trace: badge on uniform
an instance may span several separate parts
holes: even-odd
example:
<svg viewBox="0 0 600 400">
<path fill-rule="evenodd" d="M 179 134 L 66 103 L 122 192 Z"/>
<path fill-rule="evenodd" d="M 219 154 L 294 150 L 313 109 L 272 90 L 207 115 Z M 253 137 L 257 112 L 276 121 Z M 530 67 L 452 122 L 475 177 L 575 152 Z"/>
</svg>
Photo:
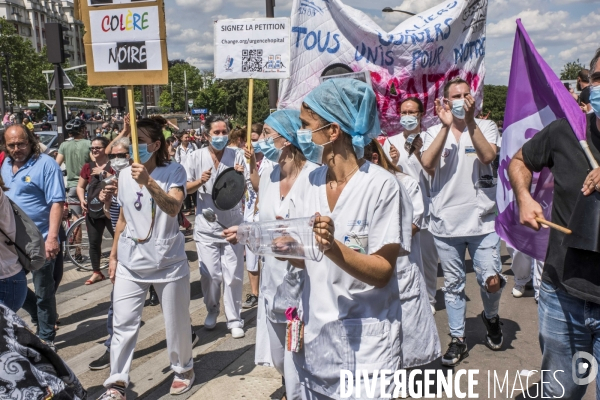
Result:
<svg viewBox="0 0 600 400">
<path fill-rule="evenodd" d="M 354 232 L 350 232 L 347 236 L 344 237 L 344 245 L 357 252 L 363 254 L 367 254 L 368 242 L 368 234 L 358 234 Z"/>
<path fill-rule="evenodd" d="M 23 178 L 24 182 L 29 183 L 31 182 L 31 177 L 27 175 L 28 176 L 26 176 Z"/>
<path fill-rule="evenodd" d="M 300 319 L 296 307 L 289 307 L 285 312 L 287 321 L 286 336 L 286 350 L 293 352 L 298 352 L 302 349 L 303 341 L 303 332 L 304 324 Z"/>
</svg>

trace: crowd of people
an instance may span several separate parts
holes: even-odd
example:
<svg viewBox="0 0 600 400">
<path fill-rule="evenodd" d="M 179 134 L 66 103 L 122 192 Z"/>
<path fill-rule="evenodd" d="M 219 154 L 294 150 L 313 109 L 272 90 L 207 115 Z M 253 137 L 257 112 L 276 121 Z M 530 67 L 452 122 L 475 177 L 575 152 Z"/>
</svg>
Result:
<svg viewBox="0 0 600 400">
<path fill-rule="evenodd" d="M 62 275 L 61 224 L 68 208 L 74 219 L 85 215 L 93 275 L 84 283 L 89 286 L 106 279 L 100 263 L 104 231 L 113 237 L 107 275 L 114 285 L 107 317 L 107 351 L 89 365 L 92 370 L 111 368 L 102 400 L 124 400 L 146 295 L 151 292 L 151 304 L 162 304 L 170 366 L 174 373 L 170 394 L 184 394 L 194 383 L 192 348 L 200 338 L 190 325 L 190 271 L 183 235 L 194 235 L 206 313 L 204 329 L 215 329 L 223 301 L 226 323 L 233 339 L 245 337 L 242 308 L 258 307 L 255 364 L 275 367 L 284 378 L 287 400 L 340 398 L 340 370 L 394 370 L 419 367 L 441 357 L 441 364 L 452 368 L 468 356 L 466 331 L 466 251 L 470 253 L 483 305 L 480 315 L 488 349 L 499 352 L 503 345 L 500 300 L 507 281 L 501 270 L 500 238 L 495 231 L 497 178 L 494 167 L 502 137 L 495 122 L 476 118 L 476 103 L 468 83 L 459 77 L 448 81 L 434 107 L 440 123 L 426 129 L 421 124 L 426 109 L 417 97 L 407 97 L 400 103 L 402 133 L 383 136 L 378 121 L 375 94 L 369 84 L 343 77 L 326 80 L 305 97 L 300 110 L 280 110 L 253 126 L 233 128 L 225 116 L 209 115 L 200 130 L 182 130 L 161 116 L 125 119 L 122 128 L 107 121 L 91 135 L 83 119 L 74 119 L 65 126 L 70 138 L 61 144 L 55 160 L 42 152 L 32 128 L 27 123 L 7 125 L 1 139 L 3 157 L 0 185 L 0 228 L 9 241 L 0 241 L 0 304 L 16 312 L 23 307 L 30 315 L 39 337 L 52 348 L 57 329 L 56 292 Z M 519 298 L 532 278 L 539 307 L 542 369 L 570 371 L 573 347 L 592 353 L 597 339 L 588 319 L 600 305 L 600 282 L 592 267 L 600 262 L 600 254 L 564 247 L 560 232 L 552 231 L 545 263 L 510 248 L 515 279 L 512 295 Z M 517 153 L 508 172 L 520 206 L 521 223 L 539 231 L 535 217 L 543 216 L 542 207 L 530 197 L 531 174 L 547 166 L 555 176 L 553 221 L 566 226 L 580 190 L 586 195 L 600 190 L 600 171 L 590 171 L 568 122 L 560 118 L 542 130 Z M 238 241 L 238 228 L 242 223 L 313 217 L 313 233 L 323 257 L 318 260 L 257 255 Z M 18 204 L 44 236 L 46 263 L 31 274 L 35 290 L 28 289 L 26 273 L 14 248 L 15 223 L 9 199 Z M 581 111 L 588 113 L 588 141 L 593 154 L 600 159 L 600 48 L 587 71 L 581 72 Z M 243 175 L 246 188 L 243 198 L 227 211 L 216 206 L 212 193 L 217 177 L 230 167 Z M 444 353 L 435 322 L 438 260 L 444 277 L 443 293 L 451 338 Z M 586 387 L 557 381 L 542 384 L 546 397 L 565 391 L 565 399 L 581 398 Z M 130 125 L 136 124 L 139 161 L 134 162 Z M 244 265 L 252 291 L 243 299 Z M 394 384 L 381 388 L 377 379 L 375 393 L 392 393 Z M 195 214 L 193 230 L 184 216 Z M 215 214 L 218 222 L 205 216 L 206 209 Z M 59 166 L 66 165 L 66 182 Z M 249 130 L 252 146 L 245 145 Z"/>
</svg>

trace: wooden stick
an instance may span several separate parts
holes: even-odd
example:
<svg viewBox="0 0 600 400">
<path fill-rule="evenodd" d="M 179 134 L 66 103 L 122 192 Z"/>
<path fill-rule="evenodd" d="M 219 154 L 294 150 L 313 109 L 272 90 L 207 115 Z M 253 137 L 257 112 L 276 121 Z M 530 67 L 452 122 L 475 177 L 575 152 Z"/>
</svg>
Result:
<svg viewBox="0 0 600 400">
<path fill-rule="evenodd" d="M 134 99 L 134 90 L 132 85 L 128 85 L 127 90 L 128 104 L 130 121 L 131 137 L 130 136 L 133 153 L 134 162 L 139 163 L 138 139 L 137 130 L 137 118 Z"/>
<path fill-rule="evenodd" d="M 572 234 L 572 231 L 569 229 L 551 222 L 539 217 L 534 218 L 538 223 L 542 224 L 559 231 L 568 235 Z"/>
<path fill-rule="evenodd" d="M 250 78 L 249 81 L 248 104 L 248 108 L 247 131 L 247 148 L 251 151 L 252 148 L 251 137 L 252 113 L 253 109 L 253 78 Z M 247 159 L 248 163 L 250 162 L 249 158 L 248 160 Z"/>
</svg>

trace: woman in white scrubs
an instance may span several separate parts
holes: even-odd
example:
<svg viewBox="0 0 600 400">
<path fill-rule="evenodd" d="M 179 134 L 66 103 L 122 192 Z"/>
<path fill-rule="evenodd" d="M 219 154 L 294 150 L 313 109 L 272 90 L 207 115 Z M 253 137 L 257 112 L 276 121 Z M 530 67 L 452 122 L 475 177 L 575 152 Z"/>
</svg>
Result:
<svg viewBox="0 0 600 400">
<path fill-rule="evenodd" d="M 350 370 L 356 379 L 360 379 L 361 395 L 366 398 L 363 376 L 356 376 L 359 371 L 389 370 L 394 371 L 402 367 L 400 346 L 401 310 L 395 267 L 400 248 L 400 187 L 393 175 L 382 168 L 362 159 L 364 146 L 380 133 L 375 95 L 370 86 L 358 80 L 342 78 L 326 81 L 309 93 L 302 105 L 300 118 L 304 129 L 298 132 L 299 145 L 308 160 L 323 165 L 309 174 L 307 179 L 297 181 L 290 202 L 296 205 L 292 217 L 306 217 L 320 213 L 314 228 L 316 239 L 325 251 L 322 261 L 292 261 L 294 265 L 305 268 L 305 281 L 301 298 L 300 317 L 305 324 L 303 349 L 294 354 L 294 362 L 298 371 L 303 399 L 340 398 L 340 370 Z M 376 397 L 381 393 L 381 378 L 374 383 Z M 393 381 L 384 391 L 392 393 Z"/>
<path fill-rule="evenodd" d="M 412 177 L 418 182 L 424 208 L 423 218 L 417 240 L 420 242 L 423 262 L 422 267 L 427 289 L 431 311 L 435 314 L 436 293 L 437 288 L 438 255 L 432 234 L 428 231 L 430 195 L 430 176 L 423 168 L 421 162 L 421 149 L 423 144 L 424 131 L 421 122 L 424 112 L 424 107 L 420 99 L 416 97 L 408 97 L 400 104 L 401 124 L 404 129 L 402 133 L 391 137 L 383 143 L 382 147 L 393 163 L 401 168 L 402 172 Z M 405 148 L 406 141 L 409 135 L 421 135 L 413 141 L 414 151 L 411 155 Z"/>
<path fill-rule="evenodd" d="M 146 294 L 151 284 L 155 287 L 161 303 L 165 320 L 167 345 L 171 368 L 176 373 L 171 388 L 171 394 L 181 394 L 190 389 L 194 380 L 192 352 L 192 337 L 189 312 L 190 296 L 189 266 L 184 247 L 185 243 L 184 236 L 180 233 L 177 216 L 186 194 L 186 173 L 181 165 L 168 161 L 167 149 L 161 126 L 153 120 L 143 119 L 138 124 L 140 162 L 121 170 L 118 181 L 118 199 L 121 209 L 115 232 L 115 238 L 110 256 L 109 275 L 115 286 L 113 296 L 113 335 L 110 349 L 111 372 L 104 385 L 108 390 L 99 398 L 105 400 L 120 400 L 124 399 Z"/>
<path fill-rule="evenodd" d="M 429 302 L 425 281 L 422 272 L 422 262 L 419 235 L 423 220 L 424 206 L 419 184 L 415 179 L 399 170 L 387 157 L 377 141 L 373 140 L 365 149 L 365 159 L 378 161 L 377 163 L 395 175 L 403 190 L 401 198 L 401 231 L 403 247 L 406 251 L 402 250 L 397 260 L 396 266 L 402 311 L 402 368 L 413 368 L 430 363 L 441 355 L 441 346 L 434 317 L 430 311 Z M 407 247 L 404 243 L 411 243 Z"/>
<path fill-rule="evenodd" d="M 223 211 L 216 208 L 212 199 L 212 189 L 217 176 L 227 168 L 234 167 L 250 179 L 255 190 L 258 188 L 259 177 L 255 168 L 249 173 L 245 166 L 244 153 L 227 147 L 229 128 L 224 117 L 217 115 L 210 115 L 204 123 L 211 141 L 209 146 L 198 150 L 189 155 L 184 166 L 187 173 L 187 190 L 191 193 L 198 191 L 194 234 L 199 260 L 202 290 L 208 313 L 204 324 L 205 330 L 215 328 L 220 309 L 221 288 L 223 284 L 223 298 L 228 327 L 234 338 L 244 337 L 243 327 L 244 323 L 241 317 L 241 306 L 244 268 L 243 245 L 228 243 L 222 236 L 223 228 L 215 222 L 209 222 L 204 218 L 202 211 L 209 208 L 215 212 L 219 222 L 226 226 L 238 225 L 243 222 L 243 209 L 241 199 L 237 206 L 230 210 Z"/>
</svg>

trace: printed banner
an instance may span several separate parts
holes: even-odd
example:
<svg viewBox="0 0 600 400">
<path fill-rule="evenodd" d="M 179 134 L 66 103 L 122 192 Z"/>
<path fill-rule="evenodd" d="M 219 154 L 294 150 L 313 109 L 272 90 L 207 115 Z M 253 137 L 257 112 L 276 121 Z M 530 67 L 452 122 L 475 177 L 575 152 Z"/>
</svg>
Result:
<svg viewBox="0 0 600 400">
<path fill-rule="evenodd" d="M 538 260 L 545 260 L 550 229 L 541 229 L 538 233 L 520 224 L 519 211 L 508 177 L 508 167 L 512 158 L 525 143 L 546 126 L 558 118 L 567 118 L 579 140 L 586 139 L 586 120 L 577 103 L 553 71 L 537 51 L 520 20 L 517 20 L 517 28 L 514 45 L 508 90 L 498 173 L 499 183 L 496 198 L 499 214 L 496 220 L 496 232 L 505 240 L 508 245 Z M 532 197 L 542 206 L 545 219 L 551 221 L 551 214 L 554 184 L 551 172 L 546 168 L 538 173 L 534 173 L 531 188 Z"/>
<path fill-rule="evenodd" d="M 290 18 L 257 18 L 255 19 L 228 19 L 220 20 L 215 23 L 214 37 L 215 43 L 214 69 L 216 78 L 223 79 L 255 78 L 260 79 L 275 79 L 288 78 L 290 74 Z"/>
<path fill-rule="evenodd" d="M 401 131 L 399 108 L 400 102 L 408 97 L 419 97 L 424 103 L 426 110 L 423 121 L 425 127 L 438 123 L 434 110 L 434 99 L 443 97 L 443 87 L 446 81 L 458 76 L 468 81 L 480 108 L 484 78 L 485 30 L 487 10 L 487 0 L 448 0 L 403 22 L 390 32 L 385 32 L 369 17 L 360 11 L 345 5 L 339 0 L 294 0 L 292 8 L 292 29 L 291 78 L 281 82 L 279 108 L 299 108 L 304 97 L 319 84 L 319 78 L 326 67 L 336 63 L 345 64 L 356 72 L 369 69 L 373 86 L 377 96 L 379 113 L 382 130 L 391 136 Z"/>
<path fill-rule="evenodd" d="M 156 2 L 156 0 L 88 0 L 88 5 L 91 6 L 100 6 L 118 4 L 123 4 L 149 2 Z"/>
</svg>

